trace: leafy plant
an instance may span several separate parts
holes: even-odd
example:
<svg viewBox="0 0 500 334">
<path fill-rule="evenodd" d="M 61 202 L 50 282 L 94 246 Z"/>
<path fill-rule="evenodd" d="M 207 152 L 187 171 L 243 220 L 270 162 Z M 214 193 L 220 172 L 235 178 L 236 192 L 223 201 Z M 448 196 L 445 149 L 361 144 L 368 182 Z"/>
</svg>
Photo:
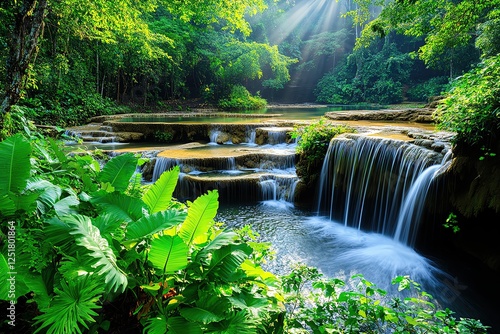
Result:
<svg viewBox="0 0 500 334">
<path fill-rule="evenodd" d="M 219 107 L 223 109 L 230 110 L 256 110 L 264 108 L 267 104 L 266 100 L 261 98 L 258 96 L 252 96 L 247 90 L 244 86 L 238 85 L 233 86 L 230 94 L 228 98 L 219 100 Z"/>
<path fill-rule="evenodd" d="M 437 308 L 431 295 L 421 290 L 420 285 L 406 276 L 398 276 L 391 282 L 398 285 L 398 292 L 403 293 L 402 298 L 396 297 L 388 298 L 387 292 L 378 288 L 359 274 L 354 276 L 347 282 L 337 279 L 327 279 L 314 268 L 309 268 L 303 265 L 299 265 L 292 270 L 290 274 L 283 277 L 283 287 L 287 293 L 286 298 L 287 306 L 286 331 L 291 332 L 334 333 L 446 333 L 456 332 L 473 333 L 486 333 L 488 328 L 476 320 L 462 318 L 458 320 L 453 317 L 453 312 L 447 309 L 443 310 Z M 354 287 L 347 290 L 347 286 Z"/>
<path fill-rule="evenodd" d="M 82 332 L 99 319 L 106 321 L 103 304 L 111 303 L 122 295 L 138 296 L 130 301 L 137 323 L 142 323 L 147 330 L 162 332 L 190 328 L 193 332 L 223 330 L 263 331 L 282 319 L 283 308 L 279 304 L 278 281 L 273 275 L 261 269 L 258 260 L 263 259 L 238 234 L 220 229 L 213 221 L 218 207 L 218 192 L 213 190 L 186 205 L 176 202 L 172 197 L 179 173 L 178 166 L 166 172 L 152 185 L 146 186 L 139 194 L 135 189 L 134 176 L 138 160 L 133 154 L 125 154 L 114 157 L 101 169 L 98 163 L 89 156 L 65 156 L 53 142 L 40 139 L 29 141 L 19 134 L 0 143 L 0 159 L 5 177 L 0 184 L 2 220 L 12 219 L 16 215 L 16 228 L 18 247 L 16 251 L 16 297 L 8 296 L 9 290 L 0 290 L 2 300 L 15 299 L 31 291 L 31 299 L 38 307 L 40 314 L 34 318 L 37 330 L 51 333 L 68 332 Z M 2 238 L 1 279 L 7 279 L 8 267 L 6 241 Z M 38 263 L 31 260 L 34 255 L 44 259 Z M 34 248 L 25 241 L 41 247 L 30 254 Z M 254 243 L 258 253 L 263 248 Z M 7 233 L 2 224 L 2 236 Z M 22 167 L 17 168 L 17 163 L 23 163 Z M 53 181 L 42 180 L 42 176 Z"/>
<path fill-rule="evenodd" d="M 452 84 L 452 88 L 436 111 L 435 116 L 438 122 L 438 128 L 456 132 L 455 142 L 463 144 L 472 147 L 478 152 L 480 148 L 495 150 L 498 139 L 497 135 L 500 128 L 500 56 L 499 55 L 486 59 L 473 70 L 456 79 Z"/>
<path fill-rule="evenodd" d="M 354 132 L 354 129 L 345 125 L 337 125 L 335 126 L 327 122 L 326 118 L 322 117 L 320 120 L 305 127 L 296 127 L 292 133 L 292 138 L 298 139 L 297 146 L 297 152 L 305 157 L 309 161 L 313 161 L 324 157 L 331 139 L 340 134 Z"/>
</svg>

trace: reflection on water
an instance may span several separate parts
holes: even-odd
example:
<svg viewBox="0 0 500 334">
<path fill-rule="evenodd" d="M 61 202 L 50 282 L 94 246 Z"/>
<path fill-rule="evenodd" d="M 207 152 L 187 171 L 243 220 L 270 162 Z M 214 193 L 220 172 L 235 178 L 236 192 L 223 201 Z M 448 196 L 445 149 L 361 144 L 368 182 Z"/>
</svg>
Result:
<svg viewBox="0 0 500 334">
<path fill-rule="evenodd" d="M 137 115 L 124 117 L 119 119 L 120 122 L 155 122 L 178 123 L 192 124 L 209 123 L 257 123 L 266 122 L 272 119 L 282 119 L 305 120 L 309 120 L 321 117 L 327 112 L 354 110 L 376 110 L 380 107 L 358 106 L 353 105 L 351 106 L 330 106 L 295 108 L 285 107 L 279 107 L 264 109 L 256 111 L 237 111 L 226 114 L 220 113 L 209 114 L 197 113 L 173 116 L 168 114 L 144 115 Z"/>
</svg>

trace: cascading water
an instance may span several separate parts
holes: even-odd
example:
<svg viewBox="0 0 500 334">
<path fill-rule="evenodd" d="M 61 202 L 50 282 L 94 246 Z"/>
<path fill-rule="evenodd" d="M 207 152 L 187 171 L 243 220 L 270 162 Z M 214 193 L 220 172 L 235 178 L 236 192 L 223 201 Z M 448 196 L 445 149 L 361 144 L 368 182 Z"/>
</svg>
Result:
<svg viewBox="0 0 500 334">
<path fill-rule="evenodd" d="M 262 177 L 259 182 L 262 194 L 261 199 L 264 201 L 282 201 L 286 202 L 293 203 L 295 191 L 296 184 L 298 183 L 298 177 L 291 175 L 266 175 Z"/>
<path fill-rule="evenodd" d="M 350 135 L 342 138 L 332 139 L 322 169 L 319 191 L 318 212 L 327 213 L 330 219 L 355 228 L 379 233 L 391 237 L 404 244 L 413 245 L 415 240 L 416 228 L 425 204 L 426 193 L 436 171 L 441 167 L 442 155 L 419 146 L 397 140 Z"/>
</svg>

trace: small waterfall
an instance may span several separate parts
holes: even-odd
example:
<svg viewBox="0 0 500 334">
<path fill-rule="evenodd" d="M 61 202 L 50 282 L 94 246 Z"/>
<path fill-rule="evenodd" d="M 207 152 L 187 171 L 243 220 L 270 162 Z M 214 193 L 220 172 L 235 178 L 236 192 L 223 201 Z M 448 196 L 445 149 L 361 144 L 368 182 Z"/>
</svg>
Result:
<svg viewBox="0 0 500 334">
<path fill-rule="evenodd" d="M 158 157 L 156 160 L 153 171 L 152 181 L 155 182 L 160 177 L 162 173 L 170 169 L 175 166 L 179 166 L 181 171 L 181 172 L 195 174 L 200 172 L 217 171 L 234 171 L 237 169 L 235 157 L 215 157 L 200 159 L 175 159 L 162 157 Z"/>
<path fill-rule="evenodd" d="M 327 213 L 330 219 L 343 223 L 344 225 L 380 233 L 391 237 L 403 243 L 411 244 L 415 241 L 417 225 L 423 211 L 427 192 L 434 175 L 444 160 L 441 155 L 433 151 L 406 142 L 389 139 L 349 135 L 342 138 L 335 138 L 331 142 L 323 164 L 319 189 L 318 212 L 322 214 Z"/>
<path fill-rule="evenodd" d="M 271 130 L 267 132 L 268 134 L 268 143 L 272 145 L 281 144 L 286 143 L 287 132 L 282 130 Z"/>
<path fill-rule="evenodd" d="M 209 145 L 218 145 L 219 143 L 226 144 L 233 144 L 233 143 L 229 135 L 226 133 L 217 128 L 209 130 L 209 138 L 210 140 Z"/>
<path fill-rule="evenodd" d="M 253 127 L 247 127 L 246 132 L 246 143 L 251 146 L 257 146 L 256 141 L 256 129 Z"/>
<path fill-rule="evenodd" d="M 272 200 L 275 201 L 283 201 L 293 203 L 295 191 L 296 184 L 298 183 L 298 179 L 296 176 L 276 175 L 266 175 L 261 177 L 259 183 L 261 190 L 261 199 L 264 201 Z"/>
</svg>

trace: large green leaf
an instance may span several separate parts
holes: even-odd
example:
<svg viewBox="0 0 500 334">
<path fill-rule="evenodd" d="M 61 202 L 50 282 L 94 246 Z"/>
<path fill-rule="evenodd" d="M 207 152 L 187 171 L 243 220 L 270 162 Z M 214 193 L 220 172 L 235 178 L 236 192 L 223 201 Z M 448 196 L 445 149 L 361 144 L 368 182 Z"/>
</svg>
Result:
<svg viewBox="0 0 500 334">
<path fill-rule="evenodd" d="M 35 178 L 28 181 L 26 189 L 28 191 L 38 192 L 40 194 L 37 200 L 37 208 L 40 213 L 44 214 L 50 210 L 59 199 L 62 193 L 62 189 L 48 181 L 40 178 Z"/>
<path fill-rule="evenodd" d="M 231 231 L 223 231 L 219 234 L 204 247 L 198 253 L 196 257 L 196 263 L 209 264 L 212 257 L 210 253 L 222 247 L 232 244 L 236 244 L 236 240 L 238 236 L 235 232 Z"/>
<path fill-rule="evenodd" d="M 208 193 L 197 198 L 191 205 L 188 210 L 188 215 L 179 232 L 179 236 L 184 240 L 187 245 L 204 243 L 207 239 L 207 233 L 213 223 L 213 220 L 217 212 L 218 206 L 218 192 L 214 190 L 212 191 L 208 191 Z"/>
<path fill-rule="evenodd" d="M 153 213 L 164 210 L 168 207 L 171 201 L 172 195 L 177 183 L 178 178 L 180 171 L 179 166 L 175 166 L 170 170 L 163 173 L 153 186 L 150 187 L 147 192 L 143 195 L 142 199 L 146 204 L 149 208 L 150 212 Z"/>
<path fill-rule="evenodd" d="M 165 334 L 167 331 L 167 319 L 165 315 L 161 315 L 154 317 L 150 317 L 146 322 L 144 329 L 144 333 L 153 334 Z"/>
<path fill-rule="evenodd" d="M 169 317 L 167 324 L 168 332 L 175 334 L 202 334 L 203 331 L 199 324 L 193 323 L 189 321 L 182 317 Z"/>
<path fill-rule="evenodd" d="M 128 224 L 127 229 L 125 235 L 127 240 L 138 240 L 143 239 L 146 237 L 177 225 L 184 221 L 186 217 L 186 213 L 178 210 L 168 210 L 166 211 L 158 212 L 149 216 L 145 216 L 137 221 L 132 223 Z"/>
<path fill-rule="evenodd" d="M 257 329 L 258 321 L 257 323 L 258 318 L 251 317 L 245 309 L 236 313 L 231 314 L 224 320 L 217 323 L 212 323 L 207 326 L 208 328 L 207 332 L 221 334 L 255 334 L 259 332 Z"/>
<path fill-rule="evenodd" d="M 6 194 L 2 195 L 0 195 L 0 213 L 1 213 L 5 216 L 9 217 L 14 215 L 16 211 L 16 204 L 12 197 Z"/>
<path fill-rule="evenodd" d="M 0 252 L 0 277 L 2 284 L 0 284 L 0 300 L 8 300 L 9 288 L 10 285 L 8 280 L 10 277 L 9 272 L 11 271 L 8 264 L 7 259 Z"/>
<path fill-rule="evenodd" d="M 124 232 L 122 226 L 124 225 L 124 221 L 117 215 L 112 212 L 106 212 L 101 214 L 97 217 L 92 219 L 92 224 L 97 227 L 100 231 L 101 236 L 106 237 L 112 235 L 116 237 L 118 234 L 123 236 Z"/>
<path fill-rule="evenodd" d="M 99 181 L 105 184 L 107 183 L 113 187 L 117 191 L 122 192 L 126 190 L 129 184 L 130 180 L 136 169 L 138 159 L 131 153 L 126 153 L 115 157 L 108 162 L 106 164 L 101 172 L 98 177 Z"/>
<path fill-rule="evenodd" d="M 30 176 L 31 166 L 30 160 L 31 152 L 31 147 L 29 142 L 22 135 L 18 134 L 7 139 L 0 143 L 0 195 L 8 194 L 10 192 L 16 193 L 24 189 Z"/>
<path fill-rule="evenodd" d="M 205 324 L 206 324 L 219 321 L 223 319 L 223 317 L 219 316 L 216 314 L 208 310 L 197 307 L 193 307 L 189 308 L 184 308 L 180 309 L 180 314 L 185 318 L 193 322 L 199 322 Z"/>
<path fill-rule="evenodd" d="M 107 240 L 101 236 L 98 228 L 92 225 L 90 218 L 82 215 L 72 215 L 62 219 L 72 228 L 69 233 L 75 236 L 76 244 L 83 247 L 89 251 L 89 256 L 93 258 L 93 262 L 92 266 L 97 270 L 97 275 L 103 275 L 104 279 L 110 290 L 117 291 L 121 290 L 123 292 L 128 283 L 127 278 L 117 264 L 115 255 Z"/>
<path fill-rule="evenodd" d="M 56 294 L 49 307 L 40 309 L 44 313 L 34 318 L 40 326 L 35 332 L 36 333 L 47 327 L 47 333 L 82 333 L 80 325 L 88 329 L 88 323 L 95 322 L 94 317 L 99 316 L 94 310 L 100 308 L 98 302 L 103 291 L 102 287 L 98 283 L 94 282 L 87 276 L 83 276 L 69 281 L 61 280 L 61 289 L 56 289 Z"/>
<path fill-rule="evenodd" d="M 55 217 L 52 218 L 45 221 L 47 224 L 44 229 L 44 235 L 45 239 L 44 241 L 54 245 L 61 249 L 65 253 L 74 253 L 74 238 L 70 236 L 69 232 L 71 231 L 72 227 L 65 221 L 63 221 Z"/>
<path fill-rule="evenodd" d="M 119 193 L 104 193 L 104 195 L 95 197 L 90 201 L 94 204 L 98 206 L 103 210 L 102 214 L 106 213 L 110 213 L 118 217 L 124 221 L 127 222 L 135 221 L 143 217 L 143 209 L 145 209 L 145 205 L 140 199 L 123 194 Z"/>
<path fill-rule="evenodd" d="M 253 251 L 251 247 L 245 244 L 238 245 L 229 245 L 221 248 L 217 250 L 212 253 L 212 259 L 210 263 L 209 270 L 205 274 L 207 277 L 210 274 L 215 274 L 220 278 L 226 281 L 230 281 L 237 268 L 246 260 Z"/>
<path fill-rule="evenodd" d="M 184 269 L 187 265 L 188 261 L 188 247 L 180 237 L 164 235 L 152 241 L 148 257 L 152 264 L 157 268 L 163 270 L 164 273 L 173 273 L 176 271 Z"/>
</svg>

